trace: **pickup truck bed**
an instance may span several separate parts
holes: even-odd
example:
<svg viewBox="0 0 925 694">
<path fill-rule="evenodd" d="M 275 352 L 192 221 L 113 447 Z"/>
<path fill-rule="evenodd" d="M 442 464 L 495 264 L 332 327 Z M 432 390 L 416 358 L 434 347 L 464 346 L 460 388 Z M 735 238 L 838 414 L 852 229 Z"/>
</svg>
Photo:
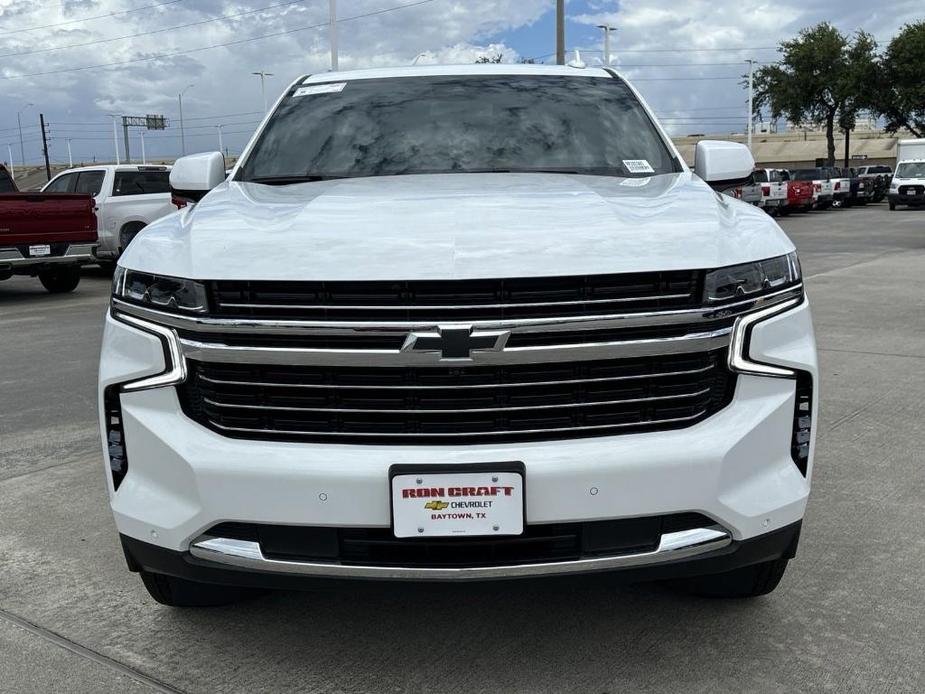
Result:
<svg viewBox="0 0 925 694">
<path fill-rule="evenodd" d="M 51 292 L 69 291 L 76 287 L 79 280 L 79 265 L 95 261 L 93 253 L 97 240 L 95 206 L 92 196 L 86 194 L 12 193 L 0 193 L 0 281 L 15 275 L 38 276 L 46 288 Z M 6 170 L 0 167 L 0 176 L 6 175 Z"/>
</svg>

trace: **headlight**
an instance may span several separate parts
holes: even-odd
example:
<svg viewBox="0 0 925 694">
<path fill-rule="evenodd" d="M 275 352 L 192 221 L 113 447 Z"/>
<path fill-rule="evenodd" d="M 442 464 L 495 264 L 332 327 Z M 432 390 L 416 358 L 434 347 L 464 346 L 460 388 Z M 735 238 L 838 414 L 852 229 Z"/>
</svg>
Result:
<svg viewBox="0 0 925 694">
<path fill-rule="evenodd" d="M 728 300 L 745 299 L 772 293 L 797 284 L 801 281 L 801 270 L 797 254 L 794 252 L 787 255 L 759 261 L 717 269 L 707 273 L 704 291 L 704 303 L 709 304 L 721 303 Z"/>
<path fill-rule="evenodd" d="M 113 280 L 113 296 L 123 300 L 163 310 L 202 313 L 208 312 L 208 303 L 205 287 L 201 283 L 191 280 L 150 274 L 118 267 Z"/>
</svg>

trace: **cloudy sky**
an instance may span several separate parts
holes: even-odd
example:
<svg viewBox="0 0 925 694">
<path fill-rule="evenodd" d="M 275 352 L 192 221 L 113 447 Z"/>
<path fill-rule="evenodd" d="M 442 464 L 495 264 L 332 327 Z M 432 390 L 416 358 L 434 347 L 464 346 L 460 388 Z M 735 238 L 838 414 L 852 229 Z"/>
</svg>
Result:
<svg viewBox="0 0 925 694">
<path fill-rule="evenodd" d="M 69 140 L 75 162 L 113 158 L 112 114 L 165 114 L 171 127 L 144 136 L 148 157 L 175 155 L 181 151 L 177 95 L 183 90 L 186 152 L 218 149 L 218 125 L 222 125 L 225 147 L 234 154 L 244 145 L 261 115 L 263 104 L 257 71 L 271 72 L 266 91 L 273 98 L 299 74 L 328 70 L 328 0 L 0 0 L 0 162 L 8 159 L 7 145 L 18 163 L 20 146 L 17 113 L 21 113 L 26 162 L 41 160 L 39 113 L 46 115 L 52 160 L 66 163 Z M 606 22 L 618 28 L 611 43 L 615 63 L 639 88 L 674 134 L 742 132 L 745 121 L 745 93 L 740 83 L 745 60 L 774 61 L 776 44 L 815 22 L 830 20 L 846 33 L 864 28 L 885 43 L 905 23 L 925 16 L 921 0 L 752 0 L 689 0 L 671 2 L 648 0 L 570 0 L 567 5 L 567 44 L 592 65 L 602 58 L 602 31 L 595 26 Z M 408 65 L 418 56 L 419 63 L 468 63 L 483 55 L 502 54 L 507 61 L 530 58 L 551 63 L 555 47 L 554 0 L 338 0 L 340 68 Z M 132 155 L 140 153 L 139 131 L 132 131 Z"/>
</svg>

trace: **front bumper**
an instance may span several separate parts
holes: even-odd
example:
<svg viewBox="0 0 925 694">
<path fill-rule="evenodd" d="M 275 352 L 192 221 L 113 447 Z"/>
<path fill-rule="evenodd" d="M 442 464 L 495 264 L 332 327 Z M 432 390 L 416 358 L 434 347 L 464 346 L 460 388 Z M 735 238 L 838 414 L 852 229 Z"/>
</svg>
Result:
<svg viewBox="0 0 925 694">
<path fill-rule="evenodd" d="M 922 195 L 893 193 L 889 193 L 887 197 L 889 201 L 896 204 L 913 205 L 925 205 L 925 194 Z"/>
<path fill-rule="evenodd" d="M 464 464 L 522 460 L 526 471 L 526 523 L 530 525 L 583 522 L 695 512 L 713 520 L 697 537 L 664 537 L 652 556 L 622 555 L 600 562 L 528 569 L 529 575 L 620 569 L 629 570 L 697 561 L 734 552 L 747 541 L 770 536 L 801 521 L 810 489 L 814 440 L 810 441 L 810 461 L 805 477 L 791 459 L 796 387 L 793 379 L 740 374 L 731 405 L 692 427 L 670 431 L 593 438 L 491 445 L 401 446 L 292 443 L 230 439 L 194 423 L 182 413 L 175 388 L 163 387 L 121 394 L 122 423 L 129 461 L 128 472 L 116 491 L 108 473 L 110 500 L 117 527 L 136 565 L 176 574 L 176 560 L 212 575 L 226 572 L 374 578 L 398 578 L 402 575 L 362 575 L 341 565 L 284 567 L 267 561 L 257 547 L 210 542 L 210 529 L 221 522 L 350 528 L 390 528 L 389 469 L 393 464 Z M 804 371 L 817 382 L 816 357 L 808 302 L 754 325 L 747 350 L 751 360 Z M 100 371 L 101 420 L 105 388 L 165 370 L 164 347 L 157 337 L 107 316 Z M 431 578 L 492 578 L 525 574 L 508 566 L 502 575 L 452 573 Z M 147 564 L 143 556 L 162 557 Z"/>
</svg>

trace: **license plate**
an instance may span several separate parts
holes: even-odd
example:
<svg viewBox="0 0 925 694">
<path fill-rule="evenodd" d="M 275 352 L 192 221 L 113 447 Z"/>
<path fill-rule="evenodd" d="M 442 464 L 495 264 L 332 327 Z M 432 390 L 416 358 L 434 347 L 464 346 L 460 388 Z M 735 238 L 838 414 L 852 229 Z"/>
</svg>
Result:
<svg viewBox="0 0 925 694">
<path fill-rule="evenodd" d="M 51 249 L 50 245 L 33 245 L 29 246 L 29 256 L 36 257 L 47 256 L 51 254 Z"/>
<path fill-rule="evenodd" d="M 485 536 L 521 535 L 524 527 L 524 478 L 520 472 L 480 472 L 397 474 L 391 480 L 393 527 L 394 535 L 399 538 L 420 537 Z"/>
</svg>

